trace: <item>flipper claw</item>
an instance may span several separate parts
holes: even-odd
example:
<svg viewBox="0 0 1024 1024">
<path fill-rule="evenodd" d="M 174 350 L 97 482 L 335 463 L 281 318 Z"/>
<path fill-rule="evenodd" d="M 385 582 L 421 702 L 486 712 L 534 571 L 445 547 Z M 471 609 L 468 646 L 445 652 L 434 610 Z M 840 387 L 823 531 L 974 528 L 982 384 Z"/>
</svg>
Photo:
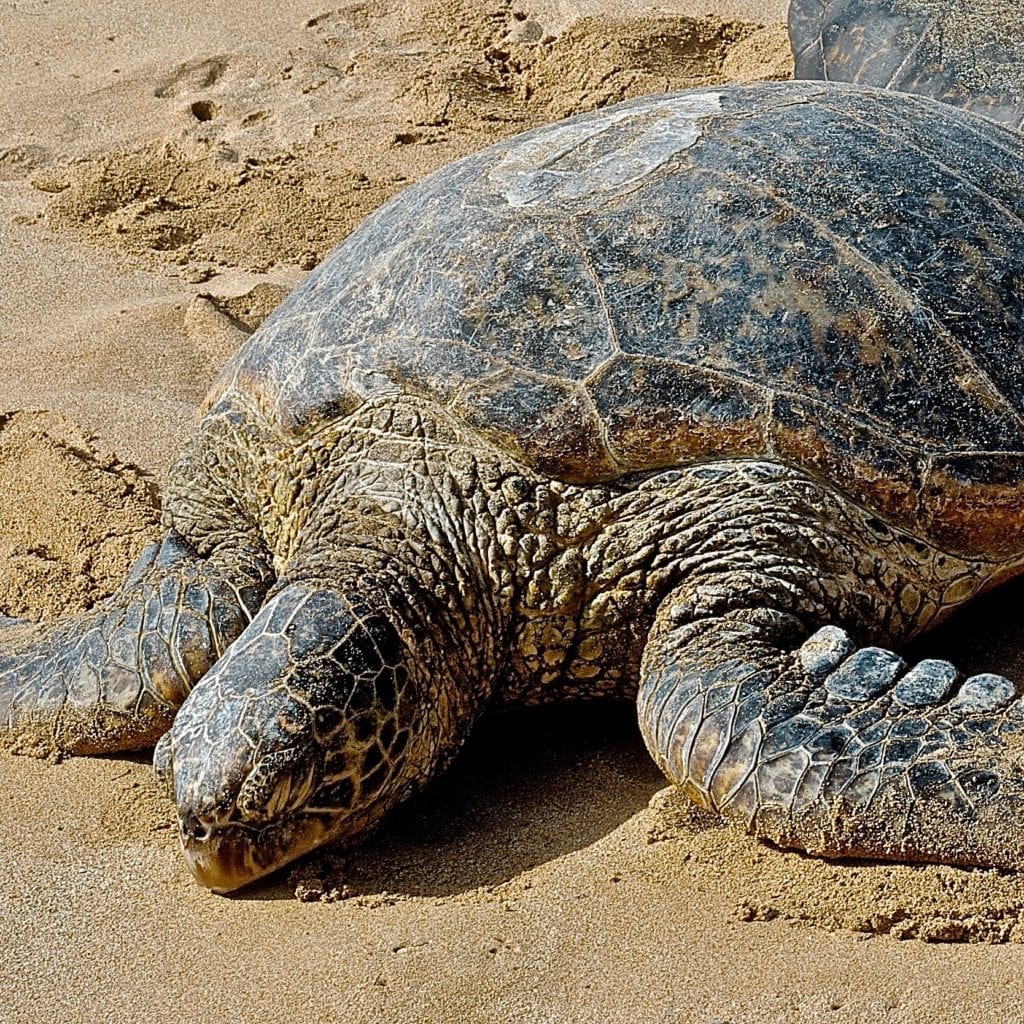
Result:
<svg viewBox="0 0 1024 1024">
<path fill-rule="evenodd" d="M 950 703 L 951 708 L 970 713 L 986 713 L 998 710 L 1009 704 L 1015 696 L 1015 688 L 1013 683 L 1003 676 L 991 673 L 984 673 L 972 676 L 965 680 L 957 694 Z"/>
<path fill-rule="evenodd" d="M 808 638 L 800 648 L 798 655 L 802 667 L 811 677 L 820 677 L 828 674 L 853 652 L 855 644 L 846 631 L 834 625 L 827 625 L 818 630 Z"/>
<path fill-rule="evenodd" d="M 939 704 L 948 698 L 959 676 L 959 672 L 953 664 L 947 661 L 936 659 L 924 659 L 913 666 L 894 687 L 893 696 L 897 702 L 907 707 L 925 707 Z"/>
<path fill-rule="evenodd" d="M 906 668 L 906 663 L 894 652 L 878 647 L 864 647 L 854 652 L 824 680 L 824 688 L 830 695 L 854 702 L 870 701 L 890 688 L 896 679 Z"/>
</svg>

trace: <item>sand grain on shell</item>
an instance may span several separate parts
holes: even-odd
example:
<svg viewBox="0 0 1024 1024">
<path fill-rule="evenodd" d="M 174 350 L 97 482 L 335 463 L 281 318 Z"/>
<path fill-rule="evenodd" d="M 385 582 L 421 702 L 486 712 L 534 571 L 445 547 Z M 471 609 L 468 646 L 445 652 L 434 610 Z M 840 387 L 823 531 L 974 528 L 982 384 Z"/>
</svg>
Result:
<svg viewBox="0 0 1024 1024">
<path fill-rule="evenodd" d="M 639 741 L 629 707 L 518 715 L 485 725 L 453 772 L 398 815 L 363 850 L 317 856 L 234 900 L 214 898 L 194 887 L 177 852 L 170 809 L 155 798 L 145 758 L 79 759 L 55 766 L 0 753 L 0 1021 L 554 1021 L 965 1021 L 1021 1018 L 1021 889 L 1014 879 L 991 873 L 881 865 L 834 865 L 768 849 L 702 816 L 670 795 Z M 152 498 L 221 363 L 314 262 L 382 200 L 447 161 L 520 129 L 643 92 L 789 73 L 784 0 L 547 0 L 533 4 L 431 0 L 216 5 L 89 0 L 76 6 L 24 0 L 0 8 L 0 251 L 5 355 L 0 371 L 0 612 L 46 620 L 89 606 L 111 590 L 157 526 Z M 1019 665 L 1020 590 L 989 605 L 948 642 L 969 661 Z"/>
</svg>

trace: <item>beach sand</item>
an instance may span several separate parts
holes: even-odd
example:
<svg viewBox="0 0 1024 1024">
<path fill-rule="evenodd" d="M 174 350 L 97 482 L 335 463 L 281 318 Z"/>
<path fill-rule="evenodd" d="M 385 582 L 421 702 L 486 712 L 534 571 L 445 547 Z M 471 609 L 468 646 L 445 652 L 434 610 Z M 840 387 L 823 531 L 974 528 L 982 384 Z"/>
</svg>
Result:
<svg viewBox="0 0 1024 1024">
<path fill-rule="evenodd" d="M 48 762 L 0 754 L 0 1022 L 361 1022 L 873 1022 L 1019 1020 L 1024 1014 L 1024 880 L 992 872 L 869 864 L 834 864 L 772 849 L 722 826 L 673 797 L 645 751 L 628 705 L 515 714 L 485 722 L 455 767 L 358 851 L 317 855 L 230 899 L 197 888 L 177 852 L 171 809 L 155 797 L 147 756 Z M 160 480 L 195 421 L 197 407 L 222 362 L 311 266 L 382 200 L 448 161 L 521 129 L 640 93 L 790 73 L 783 0 L 475 2 L 464 0 L 371 0 L 328 7 L 305 0 L 161 4 L 120 0 L 0 0 L 0 613 L 47 621 L 88 606 L 115 588 L 140 547 L 156 534 Z M 1021 673 L 1023 647 L 1013 641 L 1023 602 L 1018 588 L 987 603 L 941 641 L 963 664 Z"/>
</svg>

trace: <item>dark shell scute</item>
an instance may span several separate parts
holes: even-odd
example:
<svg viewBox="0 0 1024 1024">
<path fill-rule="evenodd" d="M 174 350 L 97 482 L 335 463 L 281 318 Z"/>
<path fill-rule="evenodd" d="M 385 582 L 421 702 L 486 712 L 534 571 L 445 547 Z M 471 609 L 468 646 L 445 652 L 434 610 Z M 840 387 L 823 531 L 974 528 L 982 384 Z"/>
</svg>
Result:
<svg viewBox="0 0 1024 1024">
<path fill-rule="evenodd" d="M 558 477 L 569 480 L 586 479 L 596 473 L 608 478 L 617 475 L 620 469 L 608 453 L 603 440 L 601 420 L 581 387 L 568 382 L 530 377 L 512 371 L 469 389 L 463 397 L 466 421 L 485 434 L 495 434 L 513 446 L 517 453 L 531 462 L 541 462 Z M 538 420 L 537 409 L 546 409 L 544 421 Z"/>
<path fill-rule="evenodd" d="M 607 430 L 607 440 L 613 457 L 623 470 L 651 468 L 653 451 L 665 466 L 695 458 L 711 447 L 723 454 L 740 453 L 764 446 L 768 424 L 769 395 L 766 390 L 708 369 L 650 357 L 620 355 L 601 370 L 587 386 Z"/>
<path fill-rule="evenodd" d="M 581 380 L 614 351 L 603 300 L 574 236 L 546 225 L 525 223 L 504 245 L 501 238 L 490 239 L 489 251 L 470 254 L 486 262 L 479 293 L 464 296 L 457 330 L 469 343 L 486 351 L 502 353 L 510 363 L 536 373 L 563 379 Z"/>
<path fill-rule="evenodd" d="M 747 232 L 762 228 L 746 247 L 793 274 L 775 294 L 784 309 L 787 298 L 819 304 L 809 312 L 822 330 L 811 349 L 771 346 L 781 361 L 763 370 L 777 374 L 788 371 L 801 394 L 809 382 L 815 391 L 831 372 L 841 405 L 853 406 L 913 434 L 988 448 L 1019 450 L 1024 439 L 1024 381 L 1016 370 L 1024 311 L 1024 293 L 1018 261 L 1024 224 L 1016 212 L 1024 186 L 1024 165 L 1007 165 L 1007 153 L 995 142 L 972 144 L 970 174 L 941 162 L 965 137 L 956 115 L 908 127 L 889 116 L 885 93 L 839 93 L 833 98 L 843 115 L 795 107 L 780 111 L 769 126 L 739 123 L 727 137 L 710 140 L 708 160 L 773 197 L 778 216 L 770 231 L 762 217 Z M 823 149 L 842 149 L 848 168 L 839 176 L 835 163 L 811 161 L 796 166 L 774 156 L 789 149 L 800 131 L 814 134 Z M 950 372 L 967 386 L 946 389 Z M 985 322 L 984 330 L 964 330 L 968 320 Z M 981 188 L 974 180 L 984 172 L 992 179 Z M 943 405 L 928 399 L 946 390 Z M 1001 283 L 993 288 L 991 266 Z M 752 346 L 758 355 L 770 347 Z"/>
<path fill-rule="evenodd" d="M 1002 554 L 1021 543 L 1011 510 L 1020 507 L 1020 459 L 1024 454 L 1024 376 L 1019 372 L 1024 334 L 1024 138 L 1006 128 L 930 101 L 877 90 L 792 82 L 723 87 L 640 99 L 531 131 L 445 168 L 383 205 L 319 266 L 230 362 L 210 401 L 234 386 L 254 398 L 284 434 L 297 439 L 368 402 L 403 393 L 431 399 L 540 472 L 583 484 L 700 459 L 770 456 L 828 479 L 882 516 L 956 550 Z"/>
</svg>

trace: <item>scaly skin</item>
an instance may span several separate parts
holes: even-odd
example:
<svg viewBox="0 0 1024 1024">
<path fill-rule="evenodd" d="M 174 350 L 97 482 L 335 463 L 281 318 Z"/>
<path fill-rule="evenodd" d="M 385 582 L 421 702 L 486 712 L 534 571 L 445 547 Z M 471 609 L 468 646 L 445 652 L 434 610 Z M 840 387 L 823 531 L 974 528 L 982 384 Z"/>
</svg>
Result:
<svg viewBox="0 0 1024 1024">
<path fill-rule="evenodd" d="M 854 643 L 899 643 L 913 637 L 933 617 L 937 606 L 920 602 L 920 595 L 947 594 L 942 613 L 986 583 L 993 567 L 949 558 L 889 529 L 820 485 L 767 463 L 733 468 L 729 518 L 718 525 L 733 538 L 664 600 L 645 648 L 639 699 L 640 724 L 648 746 L 660 766 L 692 799 L 778 844 L 820 854 L 1020 868 L 1024 860 L 1024 772 L 1022 768 L 1024 710 L 1008 680 L 988 673 L 962 681 L 949 663 L 927 660 L 910 667 L 889 650 Z M 749 489 L 745 497 L 736 477 L 763 476 L 768 486 Z"/>
<path fill-rule="evenodd" d="M 276 527 L 281 578 L 254 624 L 188 699 L 158 757 L 158 773 L 177 800 L 186 854 L 199 880 L 218 891 L 232 889 L 327 841 L 357 839 L 452 757 L 479 712 L 494 699 L 520 703 L 641 691 L 641 727 L 660 765 L 693 796 L 770 838 L 831 853 L 978 861 L 997 855 L 989 839 L 968 839 L 955 850 L 947 838 L 964 814 L 952 807 L 942 846 L 936 827 L 920 832 L 921 850 L 908 843 L 900 821 L 916 813 L 936 815 L 911 792 L 869 785 L 878 775 L 866 759 L 857 779 L 865 795 L 856 811 L 793 797 L 803 814 L 779 805 L 778 793 L 799 792 L 805 757 L 821 765 L 817 776 L 849 778 L 848 761 L 811 751 L 838 720 L 852 743 L 878 743 L 862 705 L 833 699 L 821 717 L 821 684 L 797 673 L 800 644 L 822 623 L 842 621 L 859 637 L 889 643 L 907 639 L 983 586 L 998 567 L 951 557 L 885 524 L 795 470 L 742 460 L 667 471 L 615 487 L 581 488 L 544 481 L 494 451 L 452 418 L 406 398 L 362 411 L 294 457 L 320 460 Z M 736 671 L 737 658 L 758 656 L 763 671 L 742 670 L 746 717 L 764 715 L 766 739 L 756 750 L 732 718 L 694 699 L 696 664 L 706 681 Z M 992 751 L 972 746 L 968 733 L 983 717 L 943 705 L 932 713 L 964 718 L 956 752 L 920 756 L 934 782 L 936 756 L 947 758 L 952 772 L 988 771 Z M 760 773 L 771 778 L 750 804 L 713 796 L 722 785 Z M 920 713 L 882 698 L 891 732 L 917 730 Z M 793 734 L 796 759 L 780 759 L 774 745 Z M 679 750 L 703 727 L 697 755 L 679 760 Z M 909 772 L 893 745 L 887 770 Z M 1018 712 L 1012 708 L 1000 717 L 1007 734 Z M 829 843 L 817 839 L 825 818 L 832 822 Z M 1012 830 L 1001 860 L 1011 861 Z M 689 712 L 675 714 L 683 696 Z"/>
<path fill-rule="evenodd" d="M 992 682 L 971 683 L 981 697 L 909 708 L 892 697 L 899 674 L 858 701 L 829 679 L 852 644 L 805 641 L 820 626 L 837 622 L 861 642 L 901 643 L 1008 568 L 949 556 L 890 526 L 795 470 L 746 459 L 712 463 L 591 488 L 552 483 L 526 470 L 427 402 L 399 399 L 365 407 L 290 451 L 277 450 L 262 436 L 232 439 L 234 457 L 183 459 L 170 520 L 185 509 L 223 544 L 204 557 L 182 555 L 171 541 L 98 619 L 114 625 L 104 651 L 150 651 L 194 666 L 162 692 L 158 718 L 148 711 L 155 661 L 115 678 L 136 681 L 130 709 L 65 685 L 89 663 L 75 623 L 30 656 L 7 657 L 4 694 L 30 695 L 31 715 L 20 695 L 7 734 L 24 735 L 47 721 L 56 747 L 79 751 L 102 747 L 118 711 L 123 746 L 150 744 L 203 670 L 156 753 L 157 776 L 177 803 L 184 851 L 200 883 L 221 892 L 237 888 L 327 841 L 354 841 L 451 760 L 480 712 L 496 700 L 518 703 L 639 692 L 641 729 L 659 765 L 694 798 L 775 841 L 824 853 L 1015 865 L 1021 861 L 1020 829 L 1007 824 L 1020 806 L 1011 739 L 1022 712 Z M 250 597 L 233 605 L 235 626 L 269 577 L 249 568 L 260 550 L 272 557 L 277 578 L 249 626 L 202 638 L 181 612 L 248 587 Z M 265 491 L 247 507 L 225 495 L 236 459 L 262 459 Z M 219 499 L 254 528 L 244 561 L 213 507 Z M 170 634 L 136 612 L 152 594 L 165 595 Z M 106 730 L 97 741 L 82 742 L 60 724 L 85 719 Z M 61 687 L 44 682 L 44 666 L 62 664 Z M 284 461 L 303 471 L 283 477 L 266 468 Z M 207 415 L 215 422 L 232 420 L 230 402 Z"/>
<path fill-rule="evenodd" d="M 333 838 L 356 838 L 449 762 L 492 693 L 507 642 L 514 588 L 509 552 L 520 534 L 513 512 L 499 509 L 494 496 L 509 479 L 485 444 L 461 437 L 449 417 L 424 417 L 414 401 L 361 410 L 290 453 L 302 486 L 276 499 L 264 530 L 274 538 L 278 580 L 250 627 L 194 690 L 156 754 L 158 777 L 177 802 L 185 855 L 200 882 L 218 891 L 230 890 Z"/>
</svg>

